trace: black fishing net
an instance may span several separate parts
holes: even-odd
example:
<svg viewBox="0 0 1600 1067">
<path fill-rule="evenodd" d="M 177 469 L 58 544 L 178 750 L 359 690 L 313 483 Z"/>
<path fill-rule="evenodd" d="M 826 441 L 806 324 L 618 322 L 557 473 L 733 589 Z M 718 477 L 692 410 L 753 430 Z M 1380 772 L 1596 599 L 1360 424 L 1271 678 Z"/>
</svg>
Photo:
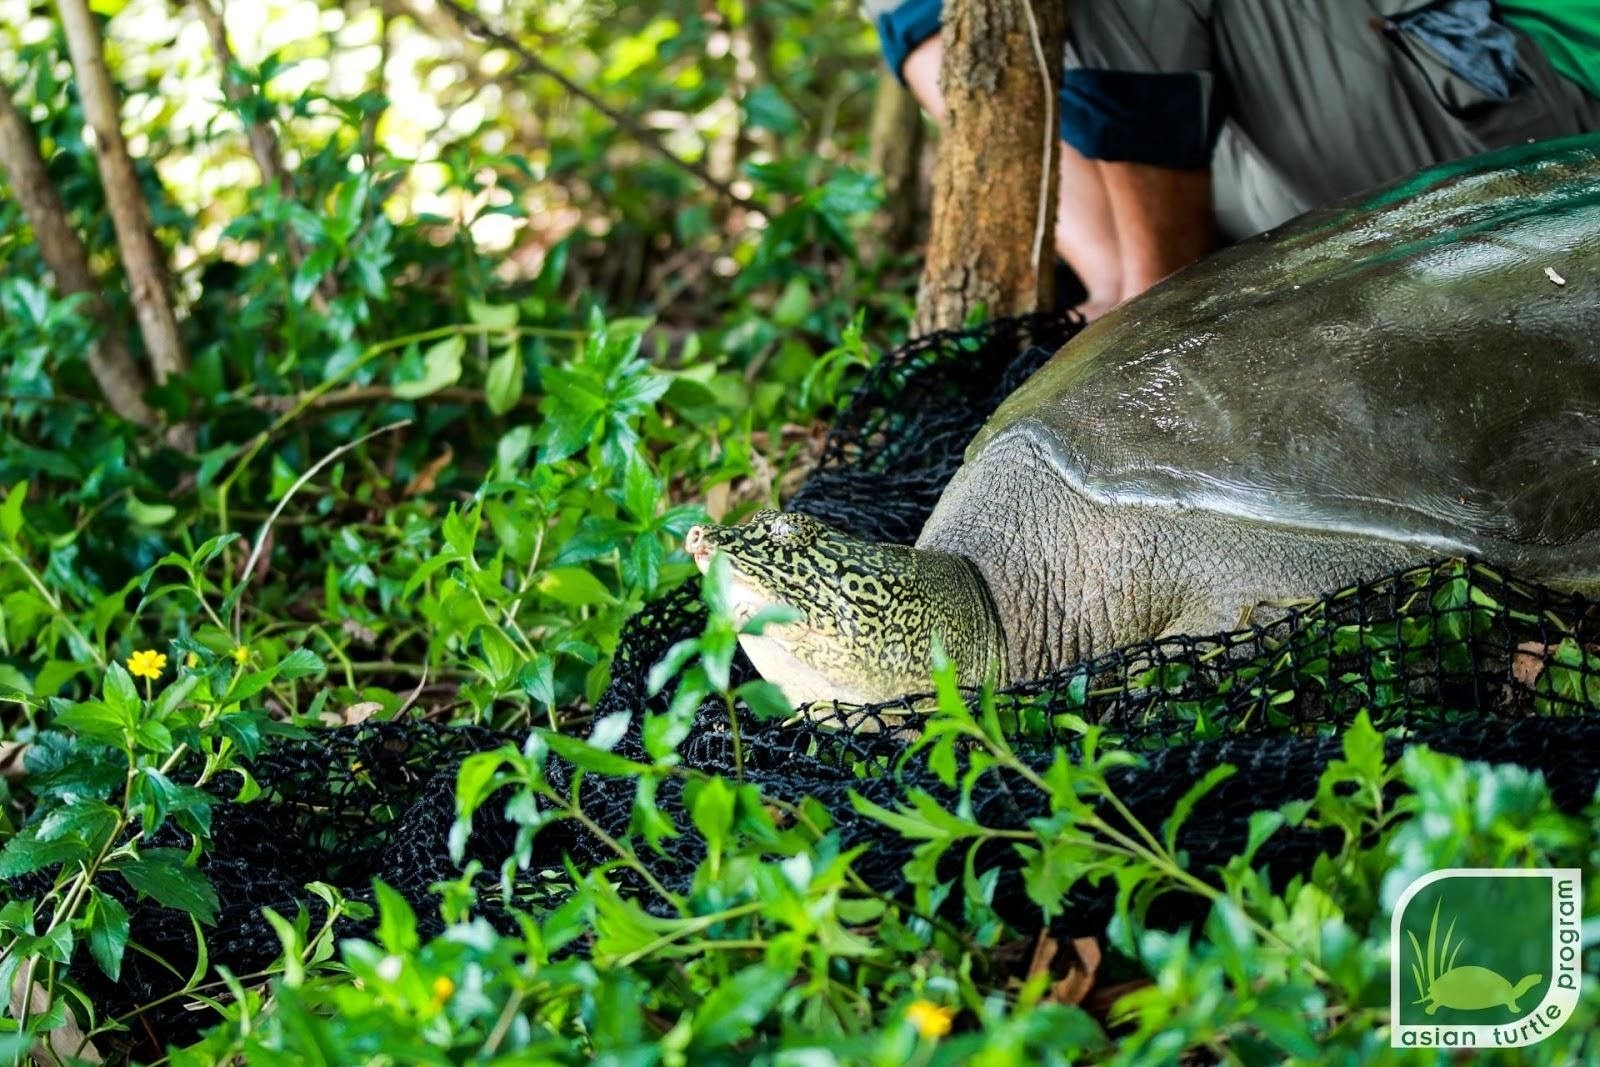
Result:
<svg viewBox="0 0 1600 1067">
<path fill-rule="evenodd" d="M 1386 734 L 1390 757 L 1416 742 L 1466 758 L 1516 763 L 1543 772 L 1560 807 L 1575 812 L 1593 797 L 1600 766 L 1600 672 L 1593 669 L 1597 606 L 1463 561 L 1444 561 L 1343 591 L 1227 636 L 1152 641 L 1008 690 L 994 698 L 994 713 L 1021 758 L 1039 767 L 1080 742 L 1082 723 L 1099 723 L 1116 743 L 1142 753 L 1142 763 L 1112 771 L 1109 782 L 1136 819 L 1158 827 L 1190 785 L 1221 763 L 1237 767 L 1187 820 L 1179 842 L 1192 870 L 1202 871 L 1242 851 L 1250 813 L 1313 796 L 1320 771 L 1341 753 L 1340 730 L 1363 708 Z M 460 875 L 449 854 L 456 768 L 464 757 L 513 740 L 487 730 L 410 722 L 361 725 L 278 745 L 252 765 L 264 793 L 250 804 L 219 803 L 204 866 L 222 902 L 222 916 L 206 933 L 210 962 L 246 976 L 270 965 L 280 945 L 260 910 L 326 912 L 306 882 L 329 882 L 351 898 L 370 899 L 371 879 L 382 878 L 430 917 L 429 886 Z M 880 363 L 839 418 L 820 465 L 790 505 L 864 537 L 911 542 L 960 460 L 965 443 L 1000 400 L 1076 330 L 1070 318 L 1037 316 L 923 338 Z M 850 793 L 892 809 L 915 787 L 950 805 L 959 798 L 910 750 L 924 706 L 911 701 L 870 708 L 813 707 L 805 717 L 762 721 L 740 708 L 737 733 L 722 701 L 705 705 L 680 752 L 685 767 L 753 782 L 775 802 L 815 798 L 828 808 L 844 848 L 869 843 L 854 868 L 871 886 L 911 899 L 903 869 L 913 844 L 860 813 Z M 633 725 L 614 751 L 645 760 L 639 725 L 646 712 L 664 712 L 669 694 L 649 696 L 647 672 L 675 642 L 700 634 L 706 617 L 695 588 L 685 587 L 648 606 L 627 625 L 597 717 L 626 711 Z M 131 952 L 116 989 L 87 964 L 77 972 L 105 1010 L 119 1013 L 169 993 L 196 958 L 191 922 L 178 912 L 129 899 L 134 939 L 172 968 Z M 604 840 L 570 819 L 543 826 L 534 839 L 534 860 L 515 887 L 521 904 L 558 901 L 571 876 L 617 858 Z M 674 892 L 686 890 L 703 847 L 685 814 L 677 778 L 660 784 L 656 805 L 684 831 L 657 850 L 637 850 L 655 879 Z M 1046 798 L 1018 774 L 989 770 L 972 791 L 972 816 L 987 827 L 1018 828 L 1047 810 Z M 583 810 L 596 827 L 614 839 L 627 835 L 637 783 L 588 772 L 577 786 Z M 1038 929 L 1043 919 L 1024 891 L 1018 854 L 997 845 L 978 855 L 979 868 L 998 871 L 992 906 L 1021 931 Z M 1099 934 L 1110 916 L 1114 887 L 1080 888 L 1050 925 L 1059 935 Z M 1286 829 L 1257 855 L 1277 878 L 1302 869 L 1332 843 L 1312 829 Z M 468 853 L 494 872 L 510 852 L 517 829 L 492 802 L 477 818 Z M 136 1027 L 170 1040 L 205 1021 L 177 1000 L 142 1016 Z M 1171 893 L 1159 900 L 1150 922 L 1176 924 L 1202 913 L 1196 902 Z M 628 868 L 609 874 L 650 908 L 667 905 Z M 486 885 L 478 907 L 491 922 L 515 929 L 495 889 Z M 552 754 L 546 771 L 558 790 L 570 787 L 574 770 Z M 959 884 L 964 853 L 955 850 L 939 876 Z M 741 659 L 734 682 L 753 677 Z"/>
</svg>

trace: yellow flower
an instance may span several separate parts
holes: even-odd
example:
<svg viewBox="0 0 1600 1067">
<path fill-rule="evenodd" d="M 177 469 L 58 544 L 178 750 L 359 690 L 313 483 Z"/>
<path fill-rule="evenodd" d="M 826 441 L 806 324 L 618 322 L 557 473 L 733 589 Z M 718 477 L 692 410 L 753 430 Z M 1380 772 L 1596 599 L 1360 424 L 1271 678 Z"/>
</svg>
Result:
<svg viewBox="0 0 1600 1067">
<path fill-rule="evenodd" d="M 165 654 L 152 650 L 140 650 L 133 653 L 125 664 L 132 675 L 153 681 L 158 679 L 167 666 L 168 658 Z"/>
<path fill-rule="evenodd" d="M 920 999 L 913 1002 L 906 1011 L 906 1018 L 923 1038 L 936 1039 L 945 1035 L 950 1031 L 955 1012 L 951 1008 L 939 1006 L 925 999 Z"/>
<path fill-rule="evenodd" d="M 185 661 L 185 665 L 190 668 L 198 667 L 200 659 L 197 653 L 191 651 L 186 654 Z"/>
<path fill-rule="evenodd" d="M 248 647 L 244 645 L 240 645 L 235 648 L 231 654 L 235 663 L 242 667 L 246 664 L 249 658 L 250 654 Z"/>
<path fill-rule="evenodd" d="M 440 1005 L 444 1004 L 453 994 L 455 990 L 455 983 L 448 976 L 440 976 L 435 978 L 432 984 L 432 991 L 434 1002 Z"/>
</svg>

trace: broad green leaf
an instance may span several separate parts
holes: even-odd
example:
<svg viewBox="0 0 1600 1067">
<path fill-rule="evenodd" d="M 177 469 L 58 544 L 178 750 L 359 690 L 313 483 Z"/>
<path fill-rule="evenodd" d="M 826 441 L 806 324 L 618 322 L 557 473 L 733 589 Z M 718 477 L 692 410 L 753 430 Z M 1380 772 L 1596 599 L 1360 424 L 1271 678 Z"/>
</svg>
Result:
<svg viewBox="0 0 1600 1067">
<path fill-rule="evenodd" d="M 743 101 L 747 125 L 752 128 L 769 130 L 780 135 L 792 133 L 799 128 L 799 115 L 774 85 L 762 84 L 748 92 Z"/>
<path fill-rule="evenodd" d="M 128 912 L 119 901 L 91 886 L 88 913 L 88 945 L 91 955 L 104 973 L 114 982 L 119 979 L 121 965 L 130 934 L 130 924 Z"/>
<path fill-rule="evenodd" d="M 377 935 L 379 942 L 390 954 L 403 957 L 414 955 L 421 944 L 418 934 L 416 914 L 405 898 L 381 880 L 374 880 L 373 885 L 379 916 Z"/>
<path fill-rule="evenodd" d="M 186 854 L 178 849 L 157 848 L 146 850 L 136 857 L 117 861 L 115 867 L 134 889 L 163 905 L 193 915 L 206 925 L 214 925 L 219 904 L 215 891 L 202 873 L 186 863 Z"/>
<path fill-rule="evenodd" d="M 723 981 L 708 994 L 694 1014 L 692 1048 L 724 1050 L 749 1037 L 756 1027 L 775 1007 L 792 980 L 792 973 L 762 964 L 758 964 L 743 970 Z"/>
<path fill-rule="evenodd" d="M 497 684 L 511 678 L 522 662 L 522 657 L 516 645 L 503 633 L 496 629 L 485 627 L 479 631 L 481 647 L 492 678 Z"/>
<path fill-rule="evenodd" d="M 27 680 L 27 675 L 9 664 L 0 664 L 0 689 L 15 689 L 20 693 L 34 693 L 34 682 Z"/>
<path fill-rule="evenodd" d="M 517 325 L 519 318 L 519 310 L 516 304 L 491 305 L 469 297 L 467 303 L 468 318 L 474 323 L 491 330 L 510 330 Z"/>
<path fill-rule="evenodd" d="M 308 648 L 297 648 L 279 662 L 276 669 L 278 677 L 284 680 L 295 680 L 321 674 L 326 670 L 325 665 L 318 655 Z"/>
<path fill-rule="evenodd" d="M 457 784 L 455 796 L 455 807 L 458 815 L 470 815 L 494 789 L 496 775 L 507 762 L 518 757 L 515 751 L 508 745 L 496 750 L 472 754 L 462 761 L 457 773 Z"/>
<path fill-rule="evenodd" d="M 71 837 L 91 848 L 98 850 L 117 829 L 120 811 L 102 800 L 90 797 L 75 797 L 70 802 L 52 810 L 38 822 L 35 832 L 37 840 L 45 842 Z"/>
<path fill-rule="evenodd" d="M 121 745 L 136 721 L 136 716 L 129 713 L 126 708 L 113 706 L 101 701 L 85 701 L 67 709 L 56 716 L 52 724 L 55 728 L 67 731 L 78 736 L 112 745 Z"/>
<path fill-rule="evenodd" d="M 121 662 L 114 662 L 108 667 L 102 688 L 102 696 L 107 705 L 116 711 L 132 718 L 137 716 L 142 705 L 142 700 L 137 687 L 131 675 Z"/>
<path fill-rule="evenodd" d="M 573 567 L 561 567 L 545 572 L 538 581 L 537 588 L 542 595 L 558 603 L 571 607 L 580 607 L 615 603 L 615 598 L 595 576 L 585 569 Z"/>
<path fill-rule="evenodd" d="M 536 732 L 550 750 L 577 767 L 603 774 L 617 776 L 632 776 L 650 773 L 651 768 L 647 765 L 595 748 L 582 740 L 540 728 Z"/>
<path fill-rule="evenodd" d="M 28 492 L 29 482 L 23 481 L 13 485 L 0 505 L 0 534 L 8 541 L 14 541 L 20 532 L 23 524 L 23 508 Z"/>
<path fill-rule="evenodd" d="M 789 717 L 795 713 L 795 706 L 783 693 L 780 688 L 772 683 L 757 679 L 744 683 L 734 691 L 735 697 L 742 700 L 758 718 L 763 720 Z"/>
<path fill-rule="evenodd" d="M 136 524 L 153 527 L 160 527 L 171 521 L 177 514 L 177 508 L 168 504 L 148 504 L 131 495 L 127 499 L 125 505 L 128 515 Z"/>
<path fill-rule="evenodd" d="M 86 854 L 86 848 L 78 841 L 64 840 L 45 842 L 37 840 L 30 831 L 24 830 L 11 838 L 0 851 L 0 878 L 13 878 L 47 868 L 56 864 L 76 859 L 86 861 L 92 858 Z"/>
<path fill-rule="evenodd" d="M 779 325 L 789 328 L 796 328 L 803 324 L 811 308 L 812 296 L 808 283 L 802 275 L 797 274 L 789 280 L 772 312 L 773 321 Z"/>
<path fill-rule="evenodd" d="M 424 374 L 421 380 L 395 383 L 393 390 L 394 395 L 402 399 L 415 399 L 429 395 L 458 382 L 462 372 L 462 359 L 466 350 L 465 338 L 460 334 L 453 334 L 429 346 L 423 356 Z"/>
<path fill-rule="evenodd" d="M 515 407 L 522 396 L 524 375 L 521 352 L 513 345 L 492 359 L 487 371 L 485 384 L 487 405 L 492 415 L 503 415 Z"/>
</svg>

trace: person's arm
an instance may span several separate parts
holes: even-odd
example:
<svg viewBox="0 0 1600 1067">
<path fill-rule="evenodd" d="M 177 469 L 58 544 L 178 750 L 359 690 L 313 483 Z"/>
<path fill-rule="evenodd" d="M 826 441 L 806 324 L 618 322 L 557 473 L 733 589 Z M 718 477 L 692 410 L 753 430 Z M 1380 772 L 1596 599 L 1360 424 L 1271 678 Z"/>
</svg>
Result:
<svg viewBox="0 0 1600 1067">
<path fill-rule="evenodd" d="M 1209 169 L 1180 170 L 1134 162 L 1100 162 L 1094 165 L 1103 178 L 1120 252 L 1122 300 L 1136 295 L 1171 273 L 1201 258 L 1216 247 Z"/>
</svg>

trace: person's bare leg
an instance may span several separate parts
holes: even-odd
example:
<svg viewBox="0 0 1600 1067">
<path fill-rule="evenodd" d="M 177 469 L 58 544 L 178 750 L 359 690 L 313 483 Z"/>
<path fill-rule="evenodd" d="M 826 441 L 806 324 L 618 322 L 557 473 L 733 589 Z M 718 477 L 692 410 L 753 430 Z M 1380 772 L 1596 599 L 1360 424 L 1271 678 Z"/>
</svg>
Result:
<svg viewBox="0 0 1600 1067">
<path fill-rule="evenodd" d="M 1121 256 L 1122 298 L 1126 300 L 1212 251 L 1216 244 L 1209 169 L 1180 170 L 1128 162 L 1100 162 L 1096 164 L 1106 184 Z"/>
<path fill-rule="evenodd" d="M 1122 262 L 1107 188 L 1097 166 L 1065 143 L 1061 143 L 1060 183 L 1056 237 L 1056 250 L 1078 275 L 1089 296 L 1077 309 L 1088 318 L 1095 318 L 1122 300 Z M 922 43 L 907 56 L 900 69 L 903 79 L 925 112 L 942 125 L 947 111 L 939 82 L 942 62 L 942 45 L 937 35 Z"/>
<path fill-rule="evenodd" d="M 1117 227 L 1108 190 L 1097 163 L 1088 159 L 1066 142 L 1057 142 L 1061 155 L 1056 227 L 1056 250 L 1080 279 L 1087 293 L 1086 300 L 1076 309 L 1088 319 L 1093 319 L 1111 309 L 1125 297 L 1124 266 Z"/>
</svg>

